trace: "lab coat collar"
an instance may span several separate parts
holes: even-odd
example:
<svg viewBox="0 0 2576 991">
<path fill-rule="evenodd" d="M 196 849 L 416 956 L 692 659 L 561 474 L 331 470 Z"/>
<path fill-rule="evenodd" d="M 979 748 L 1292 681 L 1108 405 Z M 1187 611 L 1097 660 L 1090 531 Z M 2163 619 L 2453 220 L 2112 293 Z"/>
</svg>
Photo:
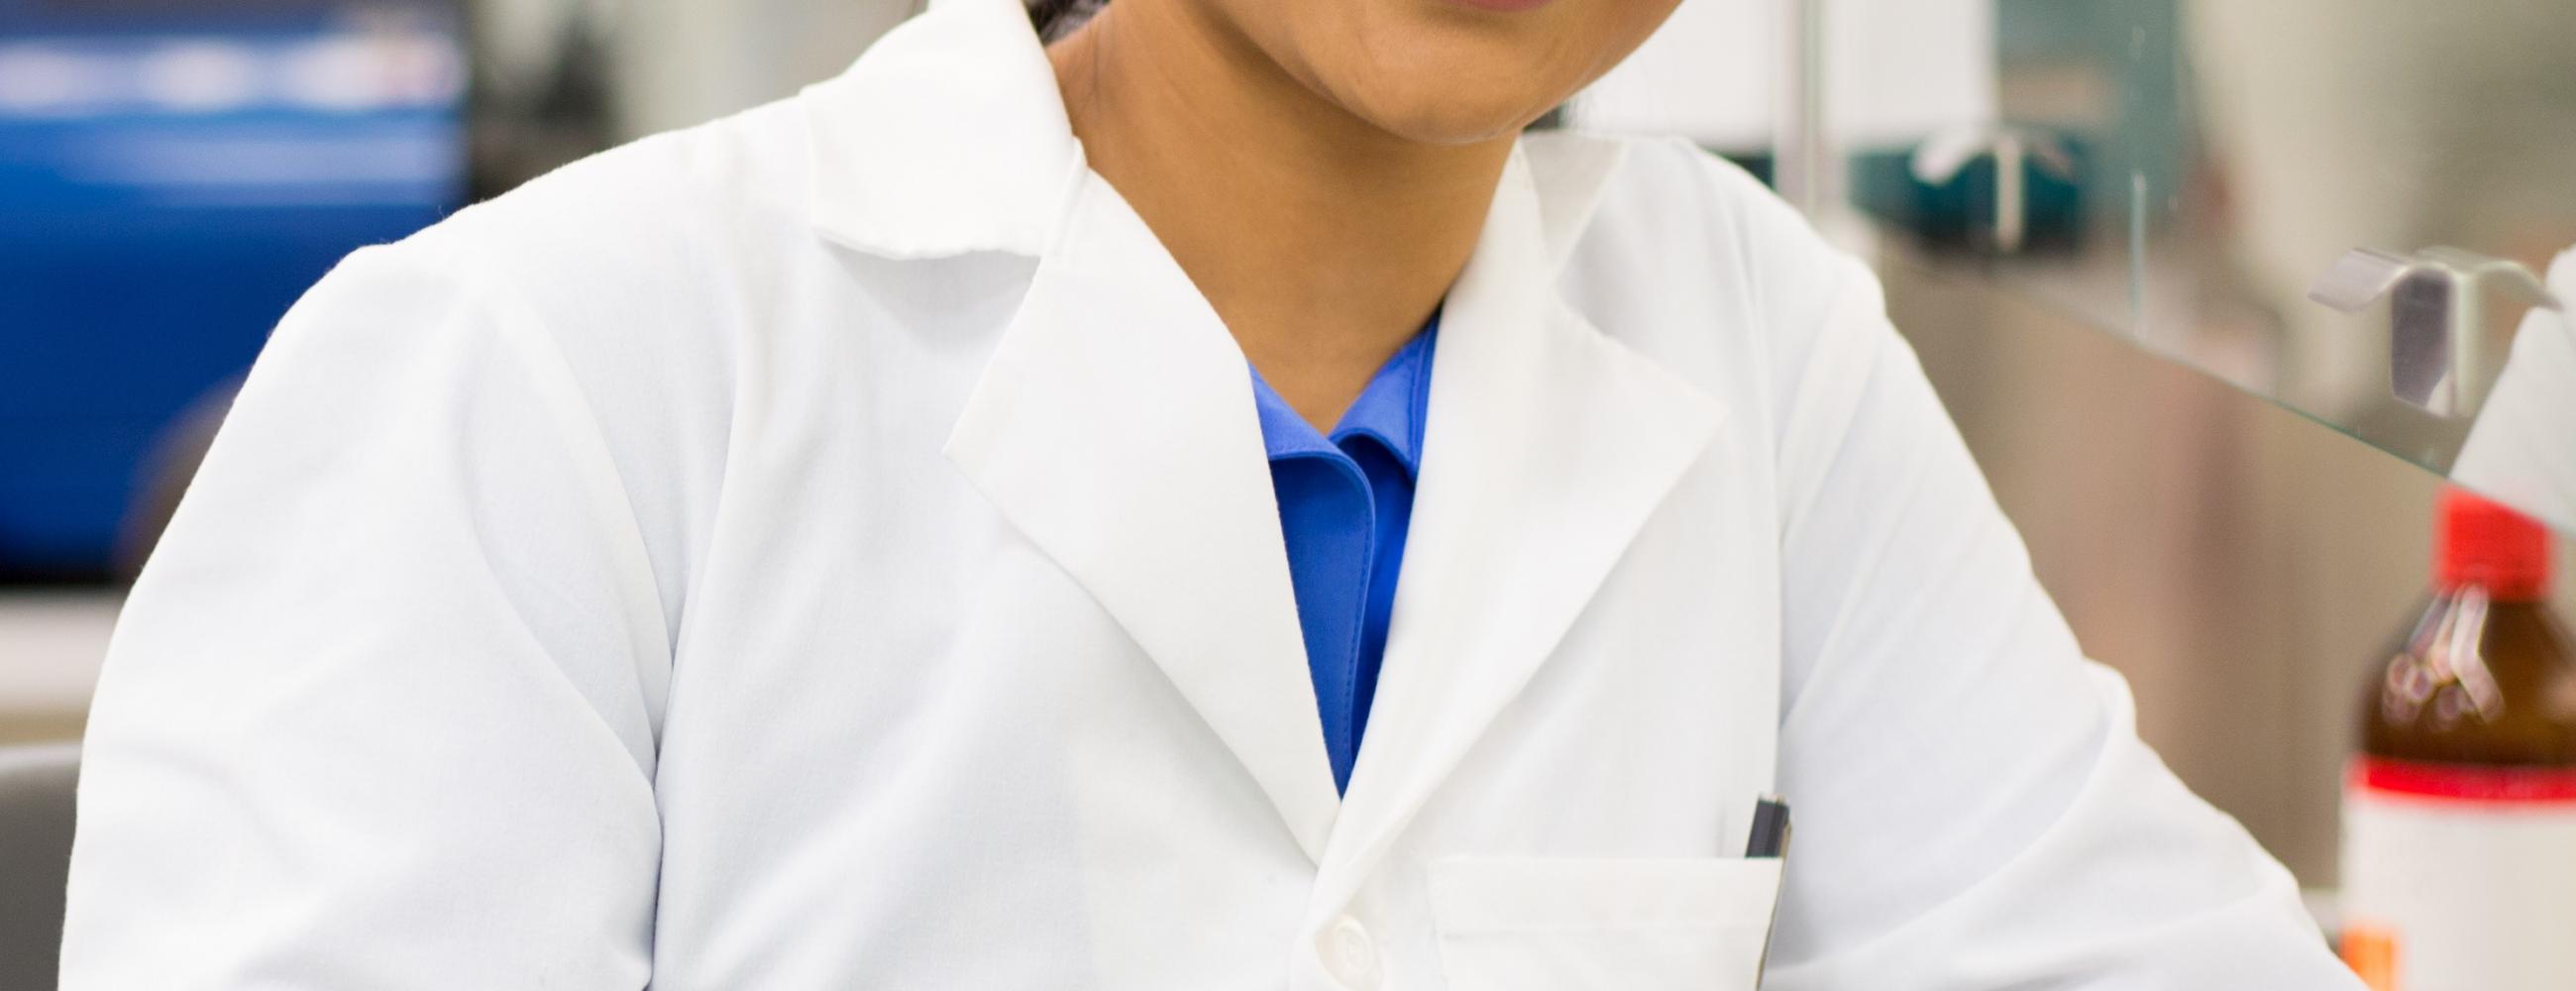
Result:
<svg viewBox="0 0 2576 991">
<path fill-rule="evenodd" d="M 1106 182 L 1092 176 L 1077 184 L 1058 239 L 1041 257 L 1029 288 L 947 440 L 946 455 L 992 504 L 1111 615 L 1250 773 L 1308 857 L 1320 860 L 1338 803 L 1309 677 L 1266 454 L 1245 358 L 1212 308 L 1133 210 Z"/>
<path fill-rule="evenodd" d="M 1041 42 L 1018 0 L 935 0 L 928 11 L 891 30 L 840 76 L 807 88 L 797 99 L 810 136 L 809 214 L 821 235 L 843 246 L 893 258 L 932 258 L 978 251 L 1002 251 L 1034 256 L 1043 252 L 1088 170 Z M 1592 215 L 1599 191 L 1619 157 L 1620 146 L 1611 139 L 1554 133 L 1524 139 L 1540 196 L 1540 228 L 1550 260 L 1561 264 Z"/>
<path fill-rule="evenodd" d="M 1709 448 L 1720 417 L 1716 400 L 1586 323 L 1558 297 L 1536 168 L 1517 148 L 1508 163 L 1475 252 L 1445 303 L 1408 550 L 1369 734 L 1346 798 L 1336 796 L 1308 674 L 1270 473 L 1246 362 L 1221 320 L 1133 210 L 1105 181 L 1086 173 L 947 443 L 947 457 L 1036 547 L 1082 585 L 1162 671 L 1252 777 L 1309 858 L 1349 884 L 1376 859 L 1554 648 L 1666 494 Z"/>
<path fill-rule="evenodd" d="M 926 258 L 995 250 L 1036 256 L 1048 243 L 1075 186 L 1087 171 L 1041 41 L 1018 0 L 942 0 L 886 34 L 839 77 L 809 87 L 798 97 L 812 143 L 809 206 L 813 223 L 826 238 L 845 246 L 893 258 Z"/>
<path fill-rule="evenodd" d="M 1371 721 L 1318 882 L 1329 904 L 1357 889 L 1419 811 L 1559 645 L 1637 535 L 1689 469 L 1723 442 L 1722 406 L 1700 388 L 1594 327 L 1560 298 L 1552 272 L 1564 262 L 1563 241 L 1543 235 L 1552 211 L 1562 219 L 1567 201 L 1542 194 L 1541 156 L 1516 153 L 1502 178 L 1477 249 L 1447 298 L 1433 373 L 1427 432 L 1404 562 Z M 1607 170 L 1598 155 L 1544 158 L 1561 179 L 1571 170 Z"/>
<path fill-rule="evenodd" d="M 1720 418 L 1717 401 L 1584 322 L 1558 297 L 1555 280 L 1620 157 L 1617 143 L 1572 135 L 1524 138 L 1512 151 L 1475 251 L 1445 303 L 1406 559 L 1370 730 L 1346 797 L 1336 795 L 1309 678 L 1268 464 L 1244 357 L 1217 315 L 1123 197 L 1084 165 L 1041 46 L 1015 0 L 948 0 L 883 39 L 844 76 L 804 94 L 815 154 L 814 223 L 837 244 L 901 259 L 998 250 L 1038 256 L 1031 284 L 951 432 L 945 454 L 994 507 L 1109 613 L 1248 772 L 1326 884 L 1355 886 L 1555 647 L 1665 495 L 1709 448 Z"/>
</svg>

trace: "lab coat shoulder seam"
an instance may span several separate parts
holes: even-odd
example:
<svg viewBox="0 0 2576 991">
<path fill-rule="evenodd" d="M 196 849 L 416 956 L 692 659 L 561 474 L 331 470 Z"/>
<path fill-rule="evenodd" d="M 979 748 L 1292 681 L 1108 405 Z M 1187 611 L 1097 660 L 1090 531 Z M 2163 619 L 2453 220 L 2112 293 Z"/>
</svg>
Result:
<svg viewBox="0 0 2576 991">
<path fill-rule="evenodd" d="M 670 623 L 660 595 L 663 578 L 654 568 L 635 502 L 596 405 L 571 369 L 571 361 L 533 306 L 498 271 L 434 238 L 420 245 L 438 261 L 439 270 L 453 273 L 467 302 L 483 306 L 495 340 L 517 352 L 532 380 L 551 394 L 541 398 L 570 437 L 581 437 L 583 468 L 575 469 L 593 481 L 592 499 L 610 516 L 603 527 L 617 536 L 606 545 L 621 548 L 612 568 L 626 580 L 620 598 L 644 615 L 630 618 L 629 642 L 651 735 L 658 747 L 673 649 Z"/>
<path fill-rule="evenodd" d="M 1783 547 L 1795 541 L 1806 510 L 1818 497 L 1829 468 L 1847 442 L 1852 423 L 1885 357 L 1876 343 L 1854 341 L 1856 334 L 1874 339 L 1894 335 L 1877 303 L 1879 296 L 1873 275 L 1846 268 L 1821 321 L 1804 332 L 1812 336 L 1786 409 L 1779 410 L 1772 439 L 1777 484 L 1798 490 L 1781 492 L 1779 529 Z"/>
</svg>

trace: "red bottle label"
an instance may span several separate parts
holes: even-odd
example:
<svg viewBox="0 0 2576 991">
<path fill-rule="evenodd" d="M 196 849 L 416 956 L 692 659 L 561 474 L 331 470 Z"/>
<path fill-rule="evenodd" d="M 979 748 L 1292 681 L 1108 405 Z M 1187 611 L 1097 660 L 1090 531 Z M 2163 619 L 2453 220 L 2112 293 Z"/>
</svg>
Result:
<svg viewBox="0 0 2576 991">
<path fill-rule="evenodd" d="M 2576 768 L 2531 768 L 2422 763 L 2362 757 L 2353 761 L 2351 787 L 2392 797 L 2479 803 L 2542 804 L 2576 802 Z"/>
</svg>

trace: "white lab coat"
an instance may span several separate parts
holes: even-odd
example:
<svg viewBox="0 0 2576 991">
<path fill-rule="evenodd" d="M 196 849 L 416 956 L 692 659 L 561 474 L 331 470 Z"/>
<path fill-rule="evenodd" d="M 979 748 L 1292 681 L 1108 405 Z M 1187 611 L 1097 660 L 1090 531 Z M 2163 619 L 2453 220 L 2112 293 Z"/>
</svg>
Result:
<svg viewBox="0 0 2576 991">
<path fill-rule="evenodd" d="M 2453 479 L 2563 530 L 2576 531 L 2576 313 L 2576 248 L 2558 254 L 2547 272 L 2547 285 L 2559 305 L 2530 310 L 2517 327 L 2507 358 L 2452 467 Z"/>
<path fill-rule="evenodd" d="M 1447 300 L 1406 564 L 1370 728 L 1346 797 L 1330 781 L 1245 362 L 1215 314 L 1116 192 L 1084 166 L 1041 51 L 1012 0 L 953 0 L 892 33 L 845 74 L 792 100 L 604 154 L 338 268 L 279 327 L 121 622 L 91 722 L 66 936 L 65 988 L 1047 989 L 1744 989 L 1761 946 L 1777 865 L 1741 859 L 1756 795 L 1783 792 L 1798 823 L 1767 989 L 2346 988 L 2281 870 L 2229 820 L 2189 795 L 2136 739 L 2120 680 L 2085 663 L 1883 309 L 1873 281 L 1743 175 L 1680 144 L 1532 135 L 1511 158 L 1474 257 Z"/>
</svg>

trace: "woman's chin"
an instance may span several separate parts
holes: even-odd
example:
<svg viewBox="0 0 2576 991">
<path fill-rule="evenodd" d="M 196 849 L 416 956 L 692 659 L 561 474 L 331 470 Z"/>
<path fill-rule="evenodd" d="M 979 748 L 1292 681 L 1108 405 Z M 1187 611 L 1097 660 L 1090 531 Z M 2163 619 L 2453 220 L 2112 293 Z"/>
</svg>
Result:
<svg viewBox="0 0 2576 991">
<path fill-rule="evenodd" d="M 1453 85 L 1426 87 L 1418 94 L 1379 92 L 1373 98 L 1345 102 L 1345 108 L 1378 128 L 1403 140 L 1429 145 L 1452 146 L 1477 144 L 1513 135 L 1544 114 L 1558 102 L 1554 95 L 1488 89 L 1480 92 L 1463 90 Z"/>
</svg>

